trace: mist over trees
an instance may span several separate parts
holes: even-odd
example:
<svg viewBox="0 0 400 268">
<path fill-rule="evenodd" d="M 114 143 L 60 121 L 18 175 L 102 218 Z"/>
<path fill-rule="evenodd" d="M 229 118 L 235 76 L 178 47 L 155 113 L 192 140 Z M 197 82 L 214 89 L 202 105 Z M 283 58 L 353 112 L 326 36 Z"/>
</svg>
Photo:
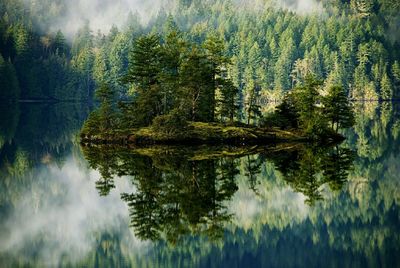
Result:
<svg viewBox="0 0 400 268">
<path fill-rule="evenodd" d="M 129 54 L 137 37 L 150 32 L 164 35 L 172 22 L 180 30 L 183 39 L 198 44 L 203 43 L 210 31 L 220 38 L 227 49 L 227 59 L 233 64 L 225 71 L 238 91 L 240 98 L 238 104 L 245 119 L 251 119 L 253 106 L 258 104 L 260 98 L 271 99 L 280 99 L 285 91 L 303 83 L 306 76 L 312 74 L 325 81 L 326 88 L 336 85 L 343 86 L 347 97 L 372 100 L 398 98 L 400 85 L 399 50 L 398 35 L 395 26 L 399 19 L 398 5 L 396 1 L 384 0 L 321 1 L 316 4 L 321 7 L 312 12 L 299 12 L 300 3 L 292 7 L 281 1 L 282 9 L 274 7 L 272 1 L 174 1 L 166 8 L 162 9 L 144 25 L 139 13 L 129 13 L 125 24 L 119 28 L 114 25 L 107 34 L 91 29 L 89 20 L 78 30 L 72 40 L 68 41 L 63 33 L 46 25 L 68 11 L 69 1 L 42 1 L 28 2 L 5 0 L 0 4 L 1 15 L 0 22 L 1 80 L 5 77 L 14 77 L 1 92 L 1 98 L 76 99 L 93 99 L 95 87 L 106 81 L 111 84 L 121 98 L 133 93 L 134 89 L 122 84 L 121 79 L 127 72 Z"/>
</svg>

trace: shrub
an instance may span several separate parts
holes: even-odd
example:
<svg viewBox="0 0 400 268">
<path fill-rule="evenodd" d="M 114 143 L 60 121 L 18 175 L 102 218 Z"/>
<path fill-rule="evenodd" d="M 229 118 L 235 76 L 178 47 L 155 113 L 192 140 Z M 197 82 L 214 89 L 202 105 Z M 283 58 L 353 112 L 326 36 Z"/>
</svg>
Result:
<svg viewBox="0 0 400 268">
<path fill-rule="evenodd" d="M 187 127 L 187 123 L 186 116 L 182 114 L 182 112 L 177 109 L 173 109 L 169 114 L 163 115 L 158 116 L 153 119 L 152 127 L 153 131 L 169 135 L 173 135 L 177 134 L 181 132 Z"/>
</svg>

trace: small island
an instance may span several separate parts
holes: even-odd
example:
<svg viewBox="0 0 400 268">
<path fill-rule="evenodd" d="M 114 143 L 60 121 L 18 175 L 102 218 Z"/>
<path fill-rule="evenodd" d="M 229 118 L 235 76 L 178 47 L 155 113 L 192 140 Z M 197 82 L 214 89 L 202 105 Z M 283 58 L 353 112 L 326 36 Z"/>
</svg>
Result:
<svg viewBox="0 0 400 268">
<path fill-rule="evenodd" d="M 344 139 L 338 130 L 353 126 L 354 117 L 351 105 L 343 88 L 336 86 L 326 87 L 323 82 L 310 75 L 290 91 L 286 93 L 273 113 L 264 116 L 261 111 L 259 85 L 253 82 L 238 85 L 230 78 L 229 71 L 232 64 L 225 54 L 223 41 L 216 35 L 209 35 L 204 42 L 200 44 L 186 40 L 178 29 L 172 27 L 164 37 L 154 34 L 149 34 L 140 37 L 136 40 L 130 55 L 128 72 L 120 81 L 130 86 L 130 99 L 122 101 L 117 91 L 107 82 L 101 83 L 96 91 L 96 96 L 101 104 L 92 112 L 82 128 L 80 136 L 82 145 L 107 144 L 126 144 L 141 145 L 164 144 L 219 144 L 238 145 L 261 144 L 280 142 L 336 142 Z M 244 75 L 254 76 L 250 71 Z"/>
</svg>

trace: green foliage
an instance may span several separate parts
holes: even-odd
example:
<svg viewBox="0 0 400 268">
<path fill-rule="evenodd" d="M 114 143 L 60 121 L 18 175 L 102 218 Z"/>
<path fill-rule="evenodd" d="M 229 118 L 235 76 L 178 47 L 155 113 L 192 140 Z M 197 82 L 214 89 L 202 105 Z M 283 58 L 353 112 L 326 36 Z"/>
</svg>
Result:
<svg viewBox="0 0 400 268">
<path fill-rule="evenodd" d="M 331 128 L 337 132 L 341 128 L 348 128 L 353 126 L 355 122 L 354 119 L 354 112 L 350 103 L 342 87 L 337 86 L 333 86 L 328 89 L 328 94 L 322 99 L 323 111 L 324 117 L 330 122 Z"/>
<path fill-rule="evenodd" d="M 213 121 L 211 108 L 214 107 L 212 103 L 214 96 L 211 96 L 214 91 L 212 85 L 213 79 L 209 63 L 205 55 L 201 49 L 194 45 L 193 45 L 185 55 L 184 60 L 180 67 L 180 86 L 181 88 L 183 105 L 190 115 L 189 118 L 193 121 L 197 121 L 208 122 Z"/>
<path fill-rule="evenodd" d="M 118 112 L 116 108 L 116 91 L 106 84 L 101 84 L 95 93 L 96 97 L 100 102 L 100 106 L 91 113 L 88 118 L 85 122 L 83 126 L 81 131 L 82 135 L 99 135 L 100 133 L 109 131 L 115 128 L 118 124 L 119 116 Z"/>
<path fill-rule="evenodd" d="M 228 81 L 224 81 L 222 85 L 220 85 L 216 94 L 217 98 L 216 97 L 217 105 L 217 116 L 223 120 L 228 120 L 232 124 L 235 118 L 238 119 L 239 117 L 239 107 L 240 109 L 239 100 L 239 94 L 238 89 L 231 80 L 226 80 Z"/>
<path fill-rule="evenodd" d="M 124 80 L 135 88 L 135 94 L 130 109 L 126 109 L 127 113 L 131 113 L 130 120 L 137 126 L 149 126 L 155 118 L 155 125 L 170 124 L 176 121 L 178 112 L 186 115 L 180 117 L 196 121 L 211 122 L 215 120 L 215 111 L 224 111 L 232 122 L 237 110 L 237 90 L 226 76 L 226 69 L 229 62 L 228 58 L 224 55 L 223 42 L 214 35 L 210 35 L 204 42 L 202 46 L 186 41 L 183 37 L 170 18 L 170 20 L 164 40 L 154 34 L 140 37 L 136 40 L 132 51 L 127 74 Z M 217 92 L 228 99 L 222 101 L 216 99 Z"/>
<path fill-rule="evenodd" d="M 307 76 L 304 85 L 296 87 L 293 92 L 293 96 L 297 113 L 298 114 L 299 126 L 306 134 L 311 135 L 317 135 L 322 134 L 324 127 L 324 122 L 322 119 L 321 109 L 317 105 L 321 97 L 319 93 L 319 88 L 323 83 L 310 76 Z"/>
<path fill-rule="evenodd" d="M 393 97 L 393 89 L 392 84 L 387 73 L 385 73 L 382 78 L 380 85 L 381 91 L 381 99 L 384 100 L 391 100 Z"/>
<path fill-rule="evenodd" d="M 178 137 L 180 132 L 184 131 L 188 124 L 187 125 L 187 120 L 186 115 L 182 113 L 183 112 L 178 109 L 174 109 L 169 113 L 165 115 L 160 115 L 154 118 L 151 126 L 154 132 L 159 132 L 157 133 L 168 135 L 166 136 L 171 135 L 174 137 Z"/>
<path fill-rule="evenodd" d="M 295 88 L 291 93 L 286 95 L 282 103 L 278 105 L 275 113 L 270 119 L 277 124 L 276 126 L 283 128 L 299 128 L 303 133 L 311 138 L 323 137 L 327 135 L 327 122 L 323 115 L 322 109 L 317 105 L 321 100 L 321 96 L 319 92 L 322 82 L 317 80 L 311 76 L 307 76 L 305 79 L 304 84 Z"/>
<path fill-rule="evenodd" d="M 276 108 L 275 112 L 265 117 L 262 122 L 262 125 L 270 127 L 278 127 L 282 129 L 297 129 L 299 126 L 299 116 L 295 106 L 295 102 L 293 98 L 293 94 L 290 93 L 285 95 L 282 101 Z"/>
<path fill-rule="evenodd" d="M 257 119 L 261 117 L 261 108 L 259 104 L 257 102 L 259 98 L 259 94 L 260 88 L 258 84 L 256 84 L 255 80 L 253 80 L 254 73 L 254 69 L 250 68 L 246 68 L 245 75 L 247 79 L 245 83 L 244 94 L 244 107 L 247 121 L 247 125 L 250 125 L 251 122 L 255 123 Z"/>
<path fill-rule="evenodd" d="M 132 51 L 130 55 L 130 67 L 126 76 L 125 79 L 126 82 L 135 84 L 138 90 L 145 91 L 150 89 L 154 85 L 158 84 L 158 76 L 161 70 L 160 65 L 160 37 L 155 34 L 150 34 L 139 37 L 135 42 Z"/>
<path fill-rule="evenodd" d="M 137 190 L 132 193 L 123 193 L 120 197 L 128 204 L 132 229 L 139 239 L 152 241 L 165 240 L 174 245 L 189 235 L 199 235 L 206 236 L 210 239 L 221 239 L 223 234 L 223 228 L 229 224 L 232 215 L 228 213 L 226 204 L 230 201 L 238 189 L 237 180 L 238 175 L 244 176 L 248 181 L 248 188 L 259 194 L 257 190 L 262 183 L 259 179 L 261 175 L 263 164 L 267 161 L 273 161 L 278 171 L 282 172 L 285 180 L 295 191 L 303 193 L 307 198 L 306 203 L 316 205 L 317 201 L 324 199 L 321 190 L 323 185 L 328 184 L 334 192 L 340 190 L 346 182 L 353 160 L 351 150 L 338 147 L 296 147 L 288 150 L 260 149 L 258 155 L 253 155 L 251 147 L 237 148 L 227 147 L 223 150 L 217 147 L 159 147 L 139 148 L 135 150 L 105 147 L 82 148 L 84 153 L 91 167 L 99 170 L 103 176 L 96 185 L 114 185 L 114 176 L 132 175 L 132 182 Z M 113 187 L 102 187 L 99 194 L 103 194 Z M 244 165 L 242 174 L 238 168 L 238 164 L 242 161 Z M 244 156 L 240 159 L 235 159 L 235 152 L 239 156 Z M 223 157 L 224 153 L 231 157 Z"/>
<path fill-rule="evenodd" d="M 321 8 L 326 11 L 326 17 L 312 13 L 305 16 L 283 10 L 279 11 L 271 7 L 272 1 L 257 1 L 257 11 L 229 1 L 210 1 L 205 4 L 198 1 L 173 1 L 170 5 L 178 8 L 162 12 L 150 20 L 147 27 L 140 25 L 138 15 L 130 13 L 126 25 L 120 29 L 114 26 L 107 35 L 100 33 L 94 37 L 87 21 L 77 32 L 70 47 L 61 31 L 52 32 L 48 22 L 64 16 L 68 5 L 63 1 L 53 2 L 46 0 L 29 2 L 4 0 L 1 7 L 4 15 L 0 20 L 0 50 L 5 61 L 12 63 L 16 71 L 22 98 L 73 99 L 92 99 L 96 81 L 107 82 L 117 89 L 119 97 L 126 98 L 126 92 L 136 90 L 120 83 L 122 77 L 131 77 L 127 79 L 137 85 L 138 81 L 134 82 L 135 76 L 128 67 L 128 53 L 131 43 L 140 38 L 140 34 L 152 32 L 162 33 L 160 43 L 153 43 L 160 48 L 165 45 L 164 57 L 174 57 L 177 65 L 183 57 L 182 46 L 177 41 L 183 39 L 197 44 L 210 62 L 210 79 L 209 90 L 215 93 L 220 85 L 220 78 L 230 77 L 239 91 L 241 111 L 245 118 L 257 122 L 257 108 L 252 104 L 251 91 L 261 92 L 270 91 L 283 92 L 303 83 L 306 76 L 312 74 L 327 80 L 328 86 L 339 85 L 355 99 L 383 99 L 397 97 L 399 88 L 398 69 L 398 44 L 394 43 L 398 34 L 396 27 L 398 18 L 397 5 L 392 1 L 383 0 L 369 1 L 321 1 Z M 139 83 L 152 83 L 156 80 L 163 84 L 162 114 L 168 113 L 176 99 L 176 77 L 163 74 L 159 76 L 148 77 Z M 216 120 L 214 113 L 218 112 L 216 96 L 210 93 L 211 99 L 208 120 Z M 158 68 L 158 60 L 154 60 L 141 67 L 145 69 Z M 169 60 L 173 66 L 161 65 L 164 70 L 178 68 Z M 158 57 L 156 49 L 144 58 Z M 47 34 L 38 34 L 34 29 L 38 27 Z M 178 28 L 185 29 L 185 35 L 179 32 Z M 388 91 L 391 84 L 393 92 Z M 228 66 L 231 61 L 235 66 Z"/>
<path fill-rule="evenodd" d="M 84 152 L 92 168 L 100 169 L 101 175 L 107 177 L 100 179 L 104 182 L 106 178 L 112 178 L 114 174 L 122 175 L 127 174 L 133 175 L 132 181 L 138 189 L 133 193 L 122 193 L 121 198 L 128 204 L 131 221 L 131 225 L 137 237 L 143 240 L 156 240 L 165 239 L 173 245 L 188 234 L 203 234 L 208 236 L 212 239 L 221 238 L 225 224 L 230 220 L 231 216 L 227 211 L 225 202 L 231 199 L 237 188 L 234 178 L 238 171 L 232 159 L 218 159 L 190 160 L 181 152 L 165 151 L 149 157 L 146 150 L 142 151 L 144 155 L 132 153 L 122 150 L 105 150 L 101 148 L 92 148 Z M 107 182 L 113 185 L 113 178 Z"/>
<path fill-rule="evenodd" d="M 98 110 L 96 110 L 91 112 L 82 127 L 82 128 L 81 132 L 85 135 L 95 134 L 100 133 L 100 127 L 99 123 L 101 119 L 100 118 L 100 114 Z"/>
<path fill-rule="evenodd" d="M 299 129 L 309 137 L 322 137 L 329 136 L 329 132 L 338 132 L 338 130 L 348 128 L 354 126 L 354 113 L 350 103 L 342 87 L 338 86 L 332 86 L 329 88 L 326 97 L 320 94 L 322 82 L 321 82 L 310 76 L 306 77 L 303 85 L 297 87 L 291 92 L 285 96 L 281 104 L 276 107 L 275 113 L 266 118 L 263 124 L 269 126 L 273 126 L 283 128 L 289 128 Z M 329 123 L 330 129 L 328 127 Z"/>
<path fill-rule="evenodd" d="M 319 201 L 324 199 L 321 191 L 321 185 L 328 184 L 333 191 L 337 191 L 341 190 L 349 175 L 354 159 L 354 152 L 349 149 L 336 146 L 331 147 L 311 146 L 309 147 L 304 147 L 300 150 L 278 154 L 272 160 L 277 168 L 284 176 L 285 181 L 296 191 L 304 194 L 308 198 L 304 201 L 311 206 L 315 205 Z"/>
</svg>

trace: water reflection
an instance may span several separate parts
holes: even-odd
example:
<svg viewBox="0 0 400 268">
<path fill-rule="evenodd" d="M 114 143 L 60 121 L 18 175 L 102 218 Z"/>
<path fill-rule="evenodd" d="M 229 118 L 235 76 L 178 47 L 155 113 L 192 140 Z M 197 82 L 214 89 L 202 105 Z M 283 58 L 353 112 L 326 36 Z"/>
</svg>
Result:
<svg viewBox="0 0 400 268">
<path fill-rule="evenodd" d="M 266 162 L 272 162 L 288 184 L 296 191 L 306 196 L 306 204 L 313 205 L 324 197 L 321 192 L 324 185 L 328 185 L 331 190 L 340 191 L 348 176 L 353 160 L 353 152 L 349 149 L 340 147 L 338 144 L 329 146 L 306 144 L 281 144 L 276 146 L 260 147 L 212 147 L 208 146 L 192 147 L 169 147 L 163 146 L 144 148 L 129 148 L 109 146 L 83 147 L 83 152 L 91 168 L 99 170 L 102 177 L 95 183 L 100 195 L 107 195 L 114 186 L 114 177 L 129 175 L 137 190 L 133 193 L 123 193 L 121 197 L 129 206 L 132 227 L 136 235 L 143 240 L 157 240 L 163 238 L 175 244 L 181 236 L 190 234 L 203 235 L 213 240 L 223 237 L 224 228 L 230 221 L 232 214 L 228 213 L 226 205 L 238 189 L 235 178 L 240 173 L 239 164 L 244 164 L 244 176 L 248 178 L 250 188 L 257 194 L 257 186 L 260 182 L 261 167 Z"/>
<path fill-rule="evenodd" d="M 310 205 L 314 205 L 316 201 L 323 200 L 321 192 L 324 185 L 328 185 L 332 191 L 340 191 L 348 178 L 349 171 L 352 167 L 354 156 L 354 152 L 348 148 L 342 147 L 337 144 L 329 147 L 321 146 L 302 146 L 302 149 L 288 152 L 282 152 L 280 155 L 274 156 L 271 159 L 275 164 L 278 170 L 283 173 L 285 181 L 297 192 L 303 193 L 306 197 L 305 202 Z"/>
<path fill-rule="evenodd" d="M 337 147 L 286 145 L 264 148 L 257 147 L 245 148 L 163 148 L 159 147 L 136 149 L 83 148 L 83 152 L 76 140 L 75 136 L 87 114 L 87 109 L 79 104 L 10 105 L 0 106 L 0 267 L 271 267 L 293 266 L 324 267 L 328 262 L 331 266 L 374 267 L 399 267 L 400 224 L 400 106 L 395 103 L 357 103 L 356 127 L 345 133 L 348 139 Z"/>
<path fill-rule="evenodd" d="M 115 232 L 120 232 L 130 239 L 134 239 L 128 232 L 126 219 L 128 215 L 126 208 L 120 201 L 118 192 L 112 193 L 106 198 L 101 198 L 91 183 L 99 178 L 99 173 L 92 171 L 87 173 L 83 170 L 76 169 L 76 162 L 72 159 L 67 159 L 62 169 L 52 165 L 42 166 L 31 171 L 31 175 L 24 180 L 36 181 L 29 187 L 24 187 L 17 192 L 12 193 L 24 196 L 20 201 L 20 196 L 10 196 L 16 201 L 11 205 L 9 213 L 3 211 L 5 217 L 2 222 L 0 235 L 1 239 L 0 252 L 8 252 L 8 258 L 18 259 L 23 262 L 38 258 L 43 264 L 55 267 L 62 260 L 74 263 L 86 257 L 97 243 L 97 233 L 109 234 Z M 132 191 L 132 186 L 126 181 L 122 180 L 118 182 L 119 191 Z M 145 244 L 136 241 L 136 245 L 133 249 Z M 2 260 L 3 265 L 9 263 Z M 135 241 L 129 241 L 132 245 Z"/>
</svg>

